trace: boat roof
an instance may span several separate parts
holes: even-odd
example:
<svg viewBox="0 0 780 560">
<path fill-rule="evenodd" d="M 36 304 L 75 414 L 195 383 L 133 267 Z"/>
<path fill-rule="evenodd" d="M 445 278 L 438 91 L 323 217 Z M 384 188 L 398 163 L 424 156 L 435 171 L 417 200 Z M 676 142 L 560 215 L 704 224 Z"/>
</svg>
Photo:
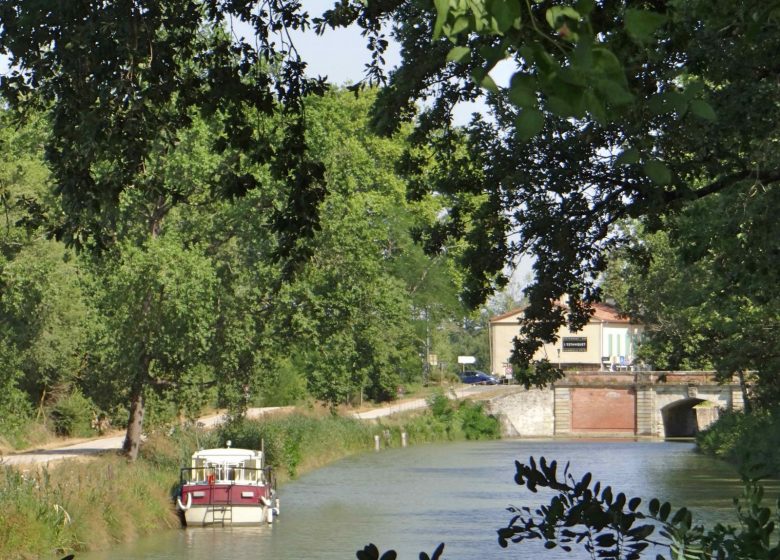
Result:
<svg viewBox="0 0 780 560">
<path fill-rule="evenodd" d="M 262 455 L 261 451 L 237 448 L 216 448 L 210 449 L 200 450 L 194 453 L 192 457 L 194 459 L 198 458 L 203 459 L 218 459 L 222 460 L 229 459 L 241 459 L 258 457 Z"/>
</svg>

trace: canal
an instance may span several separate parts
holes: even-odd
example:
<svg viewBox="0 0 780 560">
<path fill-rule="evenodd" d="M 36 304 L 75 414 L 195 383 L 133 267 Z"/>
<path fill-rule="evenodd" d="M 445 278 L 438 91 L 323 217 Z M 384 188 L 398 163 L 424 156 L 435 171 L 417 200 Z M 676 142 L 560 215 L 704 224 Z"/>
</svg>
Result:
<svg viewBox="0 0 780 560">
<path fill-rule="evenodd" d="M 372 541 L 383 551 L 393 547 L 402 559 L 416 559 L 420 551 L 431 553 L 440 542 L 445 542 L 445 558 L 452 560 L 526 558 L 538 555 L 537 560 L 587 557 L 586 553 L 568 555 L 544 550 L 538 543 L 513 545 L 504 550 L 497 545 L 496 530 L 509 522 L 508 506 L 540 505 L 540 497 L 514 484 L 514 461 L 543 456 L 563 464 L 568 461 L 575 476 L 591 471 L 595 478 L 626 494 L 647 500 L 654 497 L 691 508 L 696 518 L 710 524 L 734 519 L 732 498 L 740 495 L 741 487 L 735 472 L 727 464 L 696 454 L 691 443 L 677 442 L 504 440 L 500 441 L 417 446 L 404 449 L 393 449 L 348 458 L 286 484 L 281 489 L 281 516 L 272 527 L 188 529 L 168 532 L 105 552 L 79 555 L 79 560 L 247 559 L 300 560 L 306 559 L 339 560 L 355 559 L 355 551 Z"/>
</svg>

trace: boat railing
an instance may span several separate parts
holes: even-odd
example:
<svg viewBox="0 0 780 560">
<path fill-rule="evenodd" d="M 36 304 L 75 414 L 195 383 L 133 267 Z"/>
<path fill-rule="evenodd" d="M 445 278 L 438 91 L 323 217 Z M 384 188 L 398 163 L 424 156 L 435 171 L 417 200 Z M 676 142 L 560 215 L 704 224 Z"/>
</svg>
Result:
<svg viewBox="0 0 780 560">
<path fill-rule="evenodd" d="M 268 467 L 257 468 L 238 465 L 214 465 L 210 465 L 195 467 L 185 467 L 180 469 L 180 480 L 182 484 L 186 483 L 195 484 L 222 484 L 249 483 L 267 484 L 273 481 L 273 475 L 272 470 Z"/>
</svg>

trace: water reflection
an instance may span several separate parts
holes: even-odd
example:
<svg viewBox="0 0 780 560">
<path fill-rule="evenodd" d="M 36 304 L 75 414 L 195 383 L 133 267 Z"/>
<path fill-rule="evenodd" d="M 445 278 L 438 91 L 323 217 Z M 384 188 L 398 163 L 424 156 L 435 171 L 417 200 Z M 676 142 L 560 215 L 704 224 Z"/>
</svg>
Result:
<svg viewBox="0 0 780 560">
<path fill-rule="evenodd" d="M 556 459 L 562 467 L 568 460 L 572 473 L 580 476 L 589 470 L 597 479 L 630 496 L 671 500 L 673 506 L 687 505 L 708 524 L 733 519 L 732 498 L 742 492 L 737 475 L 729 466 L 694 453 L 691 443 L 671 442 L 589 441 L 510 441 L 421 446 L 356 456 L 304 476 L 281 489 L 282 515 L 273 527 L 213 529 L 193 529 L 171 532 L 102 554 L 83 555 L 84 560 L 113 559 L 155 559 L 272 558 L 276 560 L 326 559 L 353 559 L 355 551 L 372 541 L 382 550 L 395 547 L 401 558 L 415 559 L 421 550 L 431 553 L 439 542 L 446 542 L 445 557 L 451 560 L 474 558 L 484 560 L 539 556 L 540 560 L 575 557 L 548 553 L 538 546 L 512 546 L 508 551 L 498 547 L 495 531 L 510 519 L 506 506 L 538 506 L 545 496 L 524 491 L 514 483 L 515 460 L 526 461 L 530 456 Z M 778 494 L 777 483 L 772 483 L 772 492 Z"/>
</svg>

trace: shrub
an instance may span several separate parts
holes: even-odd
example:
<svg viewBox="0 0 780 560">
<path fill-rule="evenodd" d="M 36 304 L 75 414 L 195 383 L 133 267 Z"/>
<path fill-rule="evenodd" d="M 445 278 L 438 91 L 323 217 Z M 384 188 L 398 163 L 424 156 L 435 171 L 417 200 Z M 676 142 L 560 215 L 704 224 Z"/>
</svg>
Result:
<svg viewBox="0 0 780 560">
<path fill-rule="evenodd" d="M 58 399 L 50 411 L 50 417 L 53 423 L 55 432 L 61 436 L 87 437 L 95 434 L 92 425 L 94 415 L 94 404 L 77 390 Z"/>
<path fill-rule="evenodd" d="M 0 387 L 0 435 L 5 437 L 13 443 L 22 437 L 29 422 L 31 417 L 31 413 L 30 406 L 25 394 L 12 385 L 7 387 Z"/>
<path fill-rule="evenodd" d="M 485 414 L 483 403 L 475 403 L 468 401 L 462 401 L 459 406 L 457 412 L 461 429 L 466 439 L 470 440 L 491 439 L 496 439 L 500 438 L 500 426 L 498 420 L 493 416 Z"/>
<path fill-rule="evenodd" d="M 743 475 L 753 478 L 758 478 L 780 473 L 780 411 L 770 412 L 757 412 L 749 414 L 742 412 L 726 412 L 711 426 L 697 435 L 697 445 L 701 451 L 719 457 L 735 464 Z"/>
</svg>

